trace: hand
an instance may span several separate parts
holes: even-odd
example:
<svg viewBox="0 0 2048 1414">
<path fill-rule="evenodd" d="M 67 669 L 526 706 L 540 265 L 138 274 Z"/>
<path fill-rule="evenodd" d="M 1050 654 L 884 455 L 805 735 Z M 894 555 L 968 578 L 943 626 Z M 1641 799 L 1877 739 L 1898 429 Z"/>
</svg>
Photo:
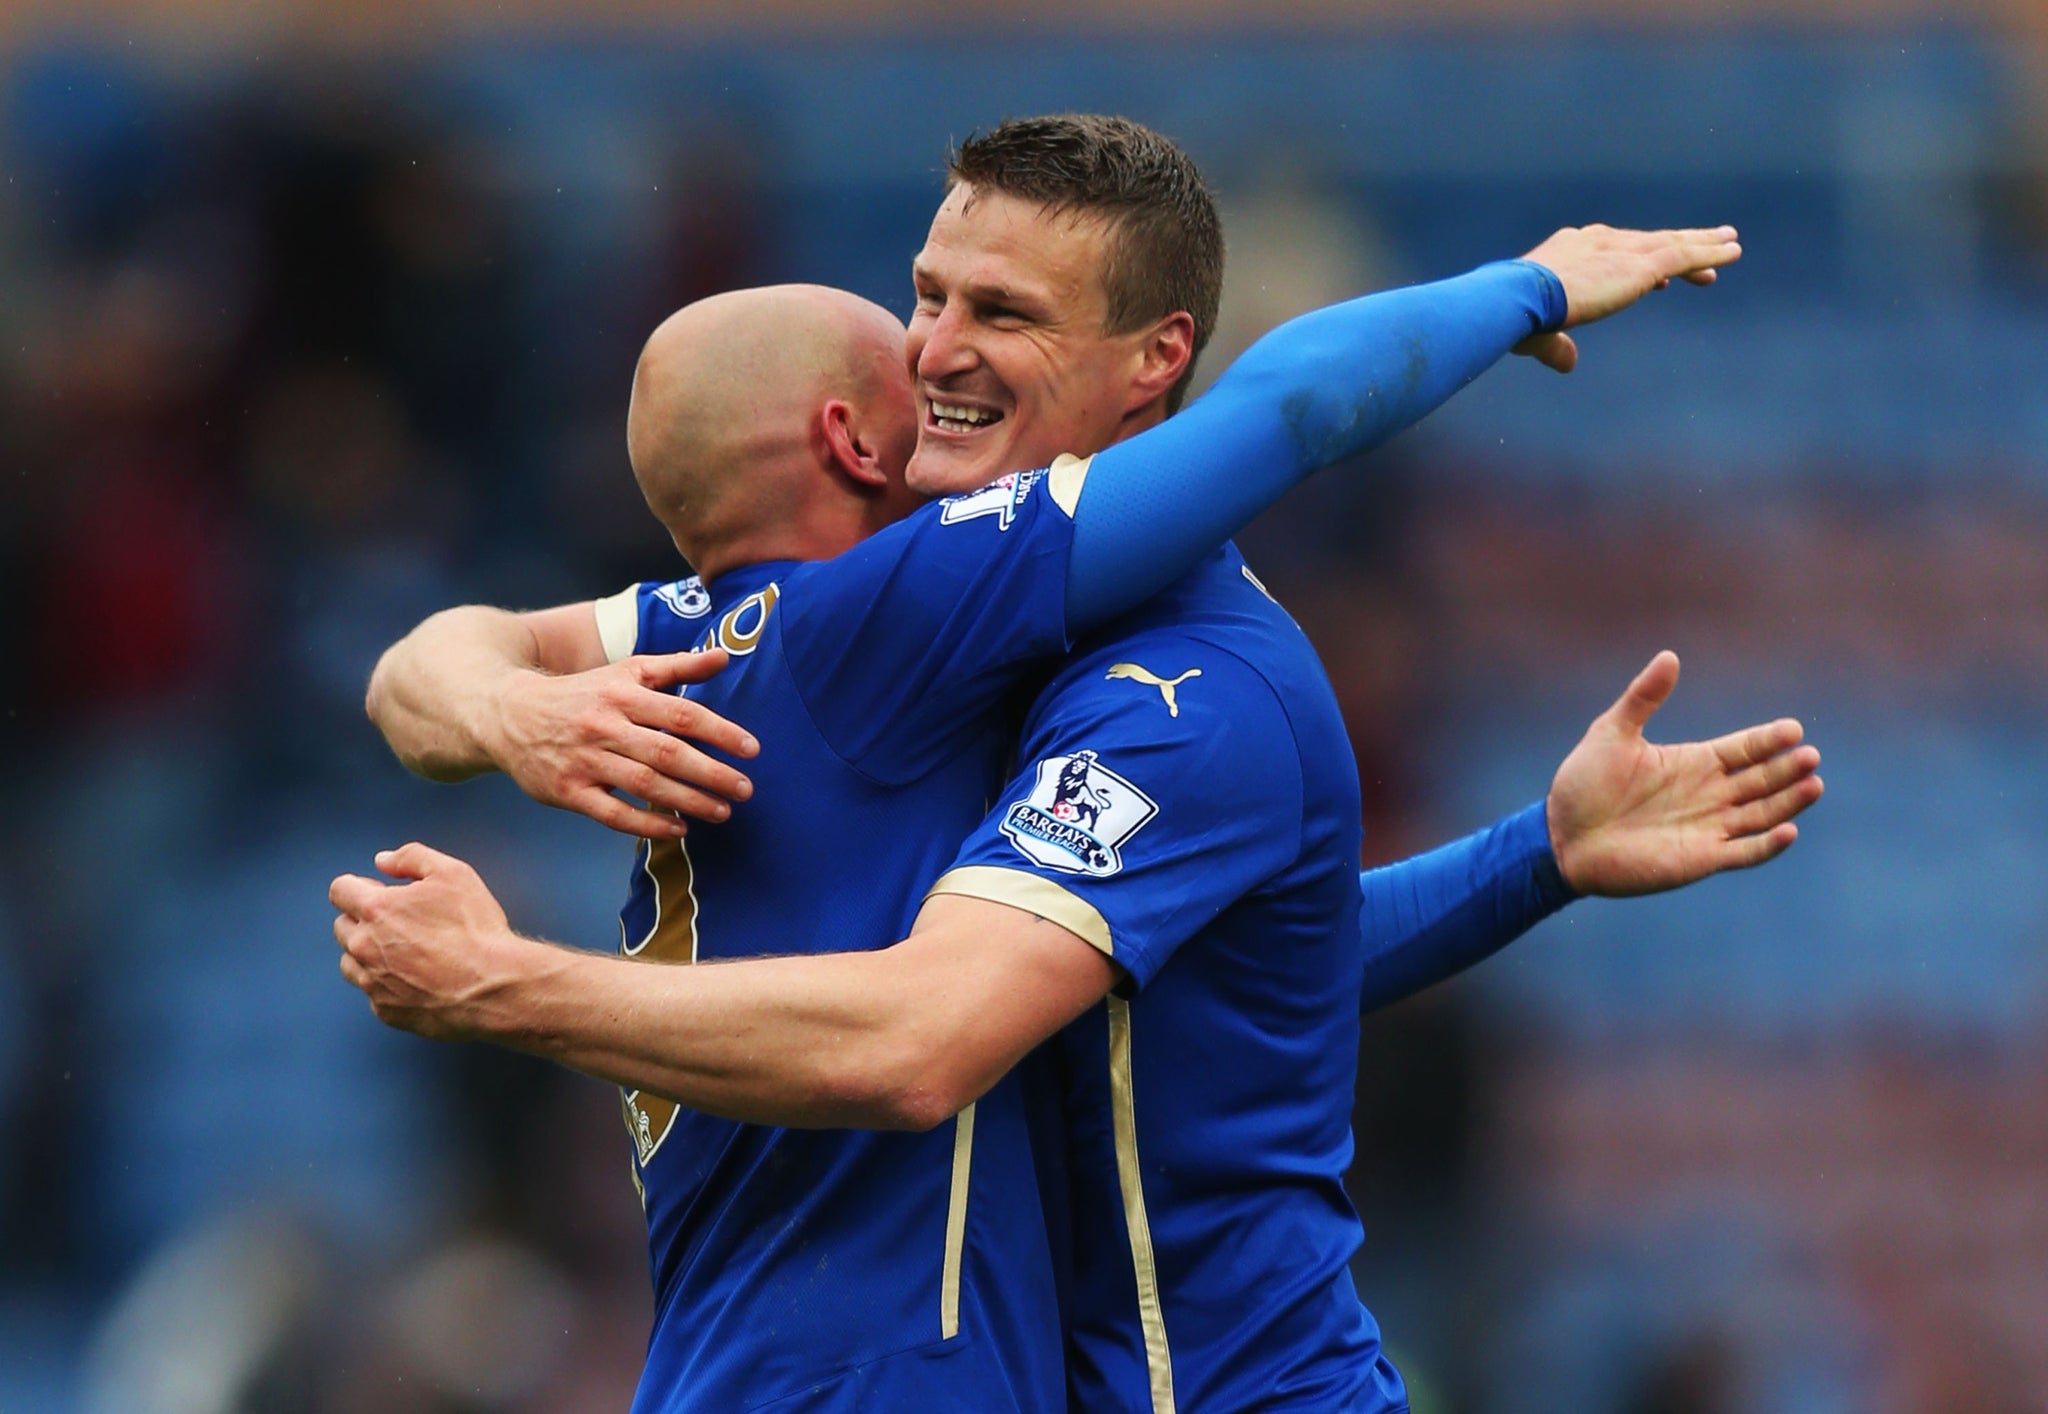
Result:
<svg viewBox="0 0 2048 1414">
<path fill-rule="evenodd" d="M 502 908 L 470 865 L 416 842 L 375 855 L 376 867 L 394 878 L 415 881 L 394 886 L 352 873 L 339 876 L 330 885 L 329 900 L 339 911 L 333 930 L 342 949 L 341 974 L 368 997 L 374 1014 L 388 1025 L 434 1039 L 471 1039 L 486 1033 L 486 1002 L 512 972 L 512 960 L 517 951 L 544 946 L 515 937 Z"/>
<path fill-rule="evenodd" d="M 1546 803 L 1552 846 L 1565 881 L 1582 894 L 1625 896 L 1671 890 L 1724 870 L 1751 867 L 1778 856 L 1796 840 L 1799 828 L 1791 820 L 1822 796 L 1818 749 L 1800 745 L 1804 730 L 1796 720 L 1782 719 L 1708 741 L 1660 746 L 1644 740 L 1643 729 L 1677 684 L 1678 656 L 1666 650 L 1652 659 L 1615 704 L 1597 719 L 1558 769 Z"/>
<path fill-rule="evenodd" d="M 757 740 L 734 723 L 669 690 L 677 685 L 707 681 L 729 661 L 722 649 L 705 652 L 631 657 L 588 671 L 558 676 L 526 671 L 511 677 L 497 701 L 495 716 L 482 732 L 491 759 L 537 801 L 583 814 L 614 830 L 654 839 L 686 834 L 680 814 L 715 822 L 730 817 L 729 800 L 745 801 L 752 793 L 751 783 L 738 770 L 679 739 L 686 736 L 737 757 L 751 758 L 759 752 Z M 611 794 L 618 789 L 649 803 L 641 809 Z"/>
<path fill-rule="evenodd" d="M 1699 286 L 1714 284 L 1717 269 L 1737 261 L 1742 254 L 1734 226 L 1651 232 L 1619 229 L 1597 225 L 1560 230 L 1524 257 L 1553 271 L 1565 287 L 1568 310 L 1565 329 L 1591 323 L 1624 310 L 1649 292 L 1665 288 L 1674 277 Z M 1536 335 L 1517 344 L 1512 352 L 1529 356 L 1564 374 L 1577 365 L 1577 344 L 1562 331 Z"/>
</svg>

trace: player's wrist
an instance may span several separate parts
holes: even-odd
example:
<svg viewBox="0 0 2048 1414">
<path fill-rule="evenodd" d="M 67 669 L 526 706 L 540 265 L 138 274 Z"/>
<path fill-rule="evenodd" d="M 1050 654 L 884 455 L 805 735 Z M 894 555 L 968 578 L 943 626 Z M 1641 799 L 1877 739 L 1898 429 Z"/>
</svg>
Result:
<svg viewBox="0 0 2048 1414">
<path fill-rule="evenodd" d="M 1554 788 L 1546 796 L 1542 804 L 1544 835 L 1548 847 L 1546 856 L 1536 861 L 1539 872 L 1545 868 L 1555 876 L 1556 883 L 1571 898 L 1584 897 L 1588 892 L 1583 883 L 1583 871 L 1576 840 L 1560 824 L 1561 813 Z"/>
<path fill-rule="evenodd" d="M 477 684 L 465 699 L 461 715 L 462 732 L 481 765 L 515 775 L 521 735 L 516 725 L 529 706 L 532 693 L 541 686 L 546 676 L 535 669 L 508 667 Z"/>
<path fill-rule="evenodd" d="M 545 1001 L 569 954 L 538 940 L 522 937 L 506 925 L 475 940 L 480 975 L 456 1008 L 456 1021 L 470 1039 L 484 1040 L 520 1049 L 545 1052 L 540 1042 L 549 1031 L 545 1023 Z"/>
</svg>

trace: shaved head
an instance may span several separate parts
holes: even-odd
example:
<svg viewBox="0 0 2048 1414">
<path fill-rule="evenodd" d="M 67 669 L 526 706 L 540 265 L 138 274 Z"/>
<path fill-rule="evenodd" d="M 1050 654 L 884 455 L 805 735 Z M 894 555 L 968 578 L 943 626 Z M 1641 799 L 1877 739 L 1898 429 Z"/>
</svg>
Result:
<svg viewBox="0 0 2048 1414">
<path fill-rule="evenodd" d="M 723 546 L 756 537 L 819 492 L 817 471 L 833 467 L 828 403 L 845 403 L 856 442 L 863 428 L 882 475 L 898 484 L 915 433 L 901 323 L 885 309 L 848 292 L 815 285 L 782 285 L 718 294 L 688 305 L 665 320 L 648 339 L 637 365 L 628 420 L 628 456 L 647 503 L 701 573 Z M 835 490 L 867 500 L 887 493 L 888 486 L 855 477 Z"/>
</svg>

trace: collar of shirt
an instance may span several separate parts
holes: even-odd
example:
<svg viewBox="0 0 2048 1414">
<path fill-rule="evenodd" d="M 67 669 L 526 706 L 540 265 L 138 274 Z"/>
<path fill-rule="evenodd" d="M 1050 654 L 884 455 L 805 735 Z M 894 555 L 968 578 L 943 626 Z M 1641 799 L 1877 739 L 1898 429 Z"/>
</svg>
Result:
<svg viewBox="0 0 2048 1414">
<path fill-rule="evenodd" d="M 776 560 L 736 567 L 727 571 L 705 585 L 712 601 L 713 611 L 722 613 L 743 599 L 782 577 L 801 562 L 789 560 Z"/>
</svg>

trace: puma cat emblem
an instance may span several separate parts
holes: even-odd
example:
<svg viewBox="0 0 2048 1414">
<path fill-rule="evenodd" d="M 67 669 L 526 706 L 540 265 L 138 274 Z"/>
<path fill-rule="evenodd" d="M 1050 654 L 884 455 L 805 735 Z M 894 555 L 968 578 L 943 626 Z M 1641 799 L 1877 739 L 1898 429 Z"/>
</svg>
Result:
<svg viewBox="0 0 2048 1414">
<path fill-rule="evenodd" d="M 1112 665 L 1106 673 L 1106 680 L 1127 679 L 1159 688 L 1171 717 L 1178 718 L 1179 712 L 1176 696 L 1176 686 L 1188 679 L 1201 676 L 1200 668 L 1192 668 L 1169 680 L 1162 678 L 1136 663 L 1125 662 Z"/>
</svg>

